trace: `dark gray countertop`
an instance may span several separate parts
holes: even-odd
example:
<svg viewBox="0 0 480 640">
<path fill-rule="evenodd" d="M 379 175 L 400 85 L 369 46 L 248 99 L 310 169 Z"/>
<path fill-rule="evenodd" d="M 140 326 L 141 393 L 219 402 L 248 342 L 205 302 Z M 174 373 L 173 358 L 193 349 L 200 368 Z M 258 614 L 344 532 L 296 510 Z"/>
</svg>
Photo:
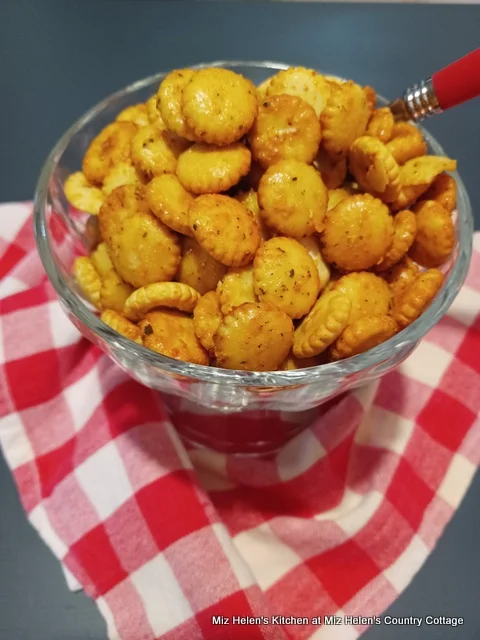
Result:
<svg viewBox="0 0 480 640">
<path fill-rule="evenodd" d="M 169 68 L 218 59 L 272 60 L 315 67 L 371 84 L 385 96 L 394 97 L 407 86 L 479 45 L 480 6 L 321 5 L 317 4 L 184 2 L 57 0 L 0 0 L 0 201 L 30 199 L 42 161 L 61 133 L 84 111 L 106 95 L 141 77 Z M 58 564 L 28 524 L 21 509 L 8 471 L 0 458 L 0 640 L 106 640 L 105 626 L 93 603 L 82 594 L 69 594 Z M 480 593 L 480 510 L 479 505 L 480 479 L 478 475 L 461 507 L 421 572 L 388 612 L 395 616 L 424 615 L 464 616 L 465 626 L 452 630 L 442 627 L 389 627 L 388 639 L 480 639 L 479 597 Z M 479 100 L 433 119 L 429 127 L 451 156 L 457 158 L 480 228 L 479 151 L 480 147 Z M 375 628 L 364 635 L 367 640 L 385 640 L 384 627 Z"/>
</svg>

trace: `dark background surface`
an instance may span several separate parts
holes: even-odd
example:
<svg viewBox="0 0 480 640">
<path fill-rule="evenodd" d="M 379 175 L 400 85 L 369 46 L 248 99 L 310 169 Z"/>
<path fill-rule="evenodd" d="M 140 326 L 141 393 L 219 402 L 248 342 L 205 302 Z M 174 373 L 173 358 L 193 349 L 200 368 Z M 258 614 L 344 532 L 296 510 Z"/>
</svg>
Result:
<svg viewBox="0 0 480 640">
<path fill-rule="evenodd" d="M 480 6 L 358 5 L 247 3 L 63 0 L 0 0 L 0 201 L 31 199 L 42 161 L 58 138 L 83 112 L 105 96 L 139 78 L 174 67 L 222 59 L 271 60 L 314 67 L 372 85 L 382 94 L 393 99 L 406 87 L 480 45 Z M 10 476 L 0 456 L 0 640 L 106 640 L 105 626 L 94 604 L 83 595 L 68 593 L 59 565 L 28 524 L 21 508 Z M 387 612 L 396 616 L 464 616 L 466 625 L 453 630 L 445 627 L 376 627 L 363 636 L 368 640 L 480 639 L 480 558 L 480 480 L 477 476 L 466 498 L 446 532 L 413 583 Z M 477 229 L 480 225 L 480 165 L 476 156 L 480 149 L 479 100 L 432 119 L 427 125 L 451 157 L 456 158 L 473 204 Z"/>
</svg>

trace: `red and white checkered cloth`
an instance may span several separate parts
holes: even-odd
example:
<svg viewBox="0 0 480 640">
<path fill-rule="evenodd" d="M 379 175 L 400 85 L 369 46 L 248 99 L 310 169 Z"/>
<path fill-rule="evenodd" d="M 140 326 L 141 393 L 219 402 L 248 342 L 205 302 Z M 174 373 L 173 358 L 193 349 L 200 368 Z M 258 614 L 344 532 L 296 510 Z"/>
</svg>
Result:
<svg viewBox="0 0 480 640">
<path fill-rule="evenodd" d="M 64 315 L 44 274 L 35 250 L 28 203 L 0 206 L 0 442 L 30 521 L 61 562 L 72 586 L 80 586 L 96 601 L 107 622 L 109 637 L 125 640 L 276 639 L 354 640 L 367 626 L 342 618 L 340 626 L 324 624 L 324 615 L 377 616 L 387 608 L 421 567 L 464 495 L 480 461 L 480 234 L 475 237 L 476 248 L 467 282 L 449 313 L 400 367 L 377 382 L 341 398 L 318 423 L 292 440 L 278 455 L 267 460 L 241 459 L 199 450 L 186 451 L 170 425 L 156 393 L 134 382 L 78 333 Z M 234 616 L 265 617 L 265 624 L 235 624 Z M 229 625 L 214 624 L 213 616 L 224 616 Z M 304 624 L 290 624 L 289 616 L 306 619 Z"/>
</svg>

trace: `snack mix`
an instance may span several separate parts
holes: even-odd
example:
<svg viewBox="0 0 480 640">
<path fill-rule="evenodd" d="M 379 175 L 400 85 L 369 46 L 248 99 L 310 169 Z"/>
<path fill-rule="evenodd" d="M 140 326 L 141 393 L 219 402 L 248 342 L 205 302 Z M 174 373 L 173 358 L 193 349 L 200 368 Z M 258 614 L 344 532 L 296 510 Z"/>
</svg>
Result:
<svg viewBox="0 0 480 640">
<path fill-rule="evenodd" d="M 421 316 L 441 287 L 445 276 L 439 268 L 448 262 L 455 244 L 453 214 L 456 203 L 456 182 L 448 172 L 456 170 L 456 160 L 429 155 L 422 134 L 413 124 L 395 121 L 388 107 L 377 108 L 375 90 L 299 67 L 281 71 L 257 87 L 241 75 L 225 68 L 179 69 L 168 74 L 148 102 L 127 107 L 91 141 L 80 170 L 68 177 L 63 188 L 72 207 L 90 216 L 85 230 L 92 250 L 74 261 L 73 274 L 82 295 L 97 309 L 103 322 L 121 335 L 162 355 L 195 364 L 250 371 L 290 370 L 315 366 L 361 354 L 392 337 Z"/>
</svg>

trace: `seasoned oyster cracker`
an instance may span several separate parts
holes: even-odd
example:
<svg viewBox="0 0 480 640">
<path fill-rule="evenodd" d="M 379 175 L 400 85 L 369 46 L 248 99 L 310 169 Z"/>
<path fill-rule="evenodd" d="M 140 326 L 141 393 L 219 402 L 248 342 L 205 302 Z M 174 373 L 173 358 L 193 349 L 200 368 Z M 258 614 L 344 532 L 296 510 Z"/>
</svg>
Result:
<svg viewBox="0 0 480 640">
<path fill-rule="evenodd" d="M 288 95 L 278 95 L 269 98 L 259 105 L 258 115 L 248 136 L 249 143 L 254 159 L 265 169 L 281 160 L 292 159 L 310 164 L 317 154 L 321 138 L 321 130 L 319 121 L 313 108 L 306 102 L 300 98 Z"/>
<path fill-rule="evenodd" d="M 193 69 L 177 69 L 168 74 L 160 84 L 156 97 L 156 108 L 160 113 L 163 121 L 168 129 L 182 138 L 192 141 L 196 140 L 195 134 L 188 125 L 183 114 L 183 91 L 185 87 L 196 73 Z"/>
<path fill-rule="evenodd" d="M 284 360 L 289 352 L 292 345 L 294 328 L 291 318 L 272 304 L 247 302 L 234 309 L 223 318 L 214 336 L 214 348 L 217 364 L 223 368 L 257 371 L 269 371 L 276 370 Z"/>
<path fill-rule="evenodd" d="M 149 312 L 139 324 L 144 346 L 156 352 L 174 359 L 201 365 L 208 365 L 210 361 L 209 355 L 200 342 L 195 332 L 193 318 L 179 311 L 168 309 Z"/>
<path fill-rule="evenodd" d="M 394 303 L 392 315 L 400 328 L 404 328 L 420 317 L 420 316 L 431 303 L 443 284 L 444 278 L 442 272 L 434 268 L 419 274 L 407 288 L 399 296 L 394 299 Z"/>
<path fill-rule="evenodd" d="M 438 267 L 445 263 L 451 254 L 455 244 L 455 229 L 450 213 L 434 200 L 425 200 L 417 204 L 414 208 L 416 216 L 417 233 L 409 252 L 410 257 L 418 264 L 425 267 Z"/>
<path fill-rule="evenodd" d="M 132 122 L 113 122 L 105 127 L 91 142 L 83 159 L 82 165 L 82 169 L 88 181 L 98 186 L 102 184 L 107 174 L 112 167 L 118 163 L 130 160 L 130 154 L 131 142 L 139 128 Z"/>
<path fill-rule="evenodd" d="M 401 189 L 397 198 L 391 205 L 394 210 L 407 208 L 410 206 L 427 191 L 437 177 L 445 171 L 454 171 L 456 168 L 456 161 L 446 157 L 434 156 L 423 156 L 414 158 L 408 161 L 400 167 L 400 177 Z"/>
<path fill-rule="evenodd" d="M 136 168 L 131 161 L 124 161 L 116 164 L 109 169 L 104 179 L 102 190 L 104 195 L 109 195 L 112 191 L 118 187 L 130 184 L 133 185 L 145 184 L 145 180 L 141 173 Z"/>
<path fill-rule="evenodd" d="M 347 154 L 352 143 L 365 133 L 370 114 L 366 95 L 363 88 L 351 81 L 332 84 L 330 96 L 320 118 L 322 129 L 322 146 L 330 156 L 337 159 Z"/>
<path fill-rule="evenodd" d="M 201 296 L 198 292 L 191 287 L 182 283 L 172 282 L 159 282 L 149 284 L 133 291 L 126 301 L 124 308 L 124 313 L 127 318 L 133 321 L 137 321 L 144 317 L 147 313 L 156 308 L 161 307 L 166 307 L 189 313 L 193 312 L 196 305 Z"/>
<path fill-rule="evenodd" d="M 351 309 L 349 319 L 349 323 L 353 322 L 359 318 L 365 316 L 387 315 L 390 311 L 392 300 L 392 293 L 387 283 L 381 278 L 372 273 L 363 271 L 350 273 L 343 276 L 338 279 L 332 288 L 332 291 L 337 291 L 348 297 L 351 303 Z"/>
<path fill-rule="evenodd" d="M 179 180 L 185 189 L 195 194 L 222 193 L 226 191 L 238 183 L 242 177 L 248 174 L 251 163 L 251 153 L 243 144 L 237 143 L 222 147 L 196 143 L 179 156 L 176 171 Z"/>
<path fill-rule="evenodd" d="M 318 241 L 316 236 L 309 236 L 311 237 L 297 239 L 298 242 L 305 248 L 312 259 L 317 269 L 320 283 L 320 290 L 323 290 L 327 285 L 330 279 L 331 271 L 328 265 L 323 258 Z"/>
<path fill-rule="evenodd" d="M 456 183 L 453 177 L 445 173 L 443 173 L 437 176 L 429 188 L 422 197 L 422 200 L 433 200 L 437 202 L 448 212 L 451 214 L 455 210 L 456 204 L 456 192 L 457 190 Z"/>
<path fill-rule="evenodd" d="M 168 131 L 164 130 L 162 126 L 157 123 L 140 128 L 132 139 L 131 152 L 131 158 L 135 167 L 139 170 L 146 180 L 150 180 L 154 177 L 166 173 L 175 173 L 176 168 L 179 155 L 186 149 L 189 143 L 185 140 Z"/>
<path fill-rule="evenodd" d="M 325 219 L 325 227 L 321 237 L 323 256 L 328 263 L 344 271 L 359 271 L 369 269 L 381 261 L 392 245 L 394 233 L 392 216 L 390 216 L 388 208 L 379 200 L 368 194 L 350 196 L 340 201 L 334 208 L 327 212 Z"/>
<path fill-rule="evenodd" d="M 271 78 L 266 91 L 266 96 L 280 95 L 284 94 L 296 96 L 302 99 L 313 107 L 318 118 L 323 110 L 330 95 L 330 85 L 326 78 L 314 70 L 301 67 L 291 67 L 291 68 L 281 71 Z"/>
<path fill-rule="evenodd" d="M 100 306 L 101 279 L 90 258 L 82 256 L 75 259 L 73 266 L 73 275 L 84 295 L 92 304 L 98 307 Z"/>
<path fill-rule="evenodd" d="M 189 285 L 196 290 L 202 295 L 216 288 L 219 281 L 227 271 L 227 267 L 214 259 L 210 254 L 201 247 L 195 239 L 187 237 L 182 239 L 182 255 L 176 278 L 177 281 Z"/>
<path fill-rule="evenodd" d="M 93 215 L 97 215 L 105 197 L 103 191 L 90 183 L 89 182 L 83 172 L 76 172 L 69 175 L 65 182 L 64 187 L 65 195 L 70 204 L 79 210 Z"/>
<path fill-rule="evenodd" d="M 381 277 L 389 284 L 394 300 L 399 298 L 415 279 L 420 272 L 419 267 L 407 255 L 402 260 L 388 270 L 380 273 Z"/>
<path fill-rule="evenodd" d="M 241 139 L 250 129 L 257 114 L 258 102 L 256 88 L 250 81 L 239 74 L 227 69 L 217 68 L 208 68 L 197 71 L 183 89 L 182 100 L 182 113 L 189 128 L 194 133 L 196 140 L 215 145 L 229 145 Z"/>
<path fill-rule="evenodd" d="M 387 203 L 397 199 L 401 190 L 399 166 L 384 144 L 375 137 L 367 136 L 360 136 L 351 146 L 349 152 L 349 170 L 362 190 L 369 193 Z"/>
<path fill-rule="evenodd" d="M 209 352 L 210 356 L 214 357 L 214 342 L 213 338 L 223 318 L 220 308 L 219 297 L 215 291 L 209 291 L 200 298 L 193 312 L 194 327 L 197 336 L 204 348 Z"/>
<path fill-rule="evenodd" d="M 273 304 L 293 318 L 300 318 L 309 312 L 316 300 L 320 291 L 320 281 L 315 263 L 305 248 L 293 238 L 277 237 L 269 240 L 260 247 L 255 257 L 253 265 L 253 274 L 254 290 L 260 301 Z"/>
<path fill-rule="evenodd" d="M 165 174 L 152 179 L 146 188 L 145 193 L 147 203 L 151 212 L 168 227 L 173 230 L 184 235 L 192 236 L 193 234 L 188 221 L 188 212 L 194 200 L 194 198 L 182 185 L 176 176 L 172 174 Z"/>
<path fill-rule="evenodd" d="M 413 212 L 409 210 L 404 210 L 397 213 L 393 218 L 394 234 L 392 245 L 383 258 L 375 267 L 375 271 L 379 272 L 387 270 L 400 261 L 407 253 L 414 242 L 417 232 L 417 218 Z"/>
<path fill-rule="evenodd" d="M 293 354 L 299 358 L 308 358 L 318 355 L 326 350 L 338 337 L 346 327 L 349 319 L 351 307 L 350 299 L 341 293 L 332 291 L 322 293 L 310 312 L 296 329 L 293 344 Z"/>
<path fill-rule="evenodd" d="M 280 161 L 270 167 L 263 176 L 259 184 L 258 197 L 260 208 L 260 216 L 267 226 L 279 234 L 297 238 L 308 236 L 323 230 L 323 221 L 327 209 L 328 195 L 327 189 L 317 171 L 311 166 L 296 160 L 291 159 Z"/>
<path fill-rule="evenodd" d="M 100 319 L 111 328 L 123 336 L 139 344 L 142 344 L 141 331 L 139 327 L 130 321 L 118 312 L 113 310 L 107 309 L 101 313 Z"/>
<path fill-rule="evenodd" d="M 225 315 L 231 311 L 236 307 L 246 302 L 257 302 L 258 300 L 254 290 L 253 267 L 251 263 L 249 265 L 241 267 L 231 267 L 219 282 L 216 289 L 222 314 Z"/>
<path fill-rule="evenodd" d="M 201 195 L 196 198 L 189 211 L 189 221 L 196 240 L 214 259 L 227 266 L 242 266 L 252 261 L 260 242 L 260 234 L 258 226 L 246 208 L 236 200 L 224 195 Z"/>
<path fill-rule="evenodd" d="M 372 115 L 368 123 L 366 133 L 367 135 L 375 137 L 383 143 L 387 143 L 392 136 L 395 124 L 394 118 L 391 110 L 387 107 L 383 107 L 375 110 Z"/>
<path fill-rule="evenodd" d="M 332 347 L 330 353 L 333 360 L 338 360 L 358 355 L 369 350 L 391 338 L 397 332 L 398 328 L 393 318 L 388 315 L 379 315 L 377 316 L 364 316 L 351 323 L 348 326 Z"/>
<path fill-rule="evenodd" d="M 252 214 L 259 228 L 261 239 L 261 243 L 267 240 L 271 237 L 271 232 L 265 224 L 260 214 L 260 209 L 257 192 L 252 189 L 248 191 L 239 191 L 234 197 L 248 209 Z"/>
<path fill-rule="evenodd" d="M 394 125 L 390 138 L 387 143 L 387 147 L 395 160 L 400 166 L 409 160 L 421 156 L 426 155 L 427 151 L 427 146 L 420 131 L 412 124 L 406 122 L 399 122 Z"/>
<path fill-rule="evenodd" d="M 99 212 L 100 229 L 102 237 L 108 246 L 110 257 L 119 276 L 126 282 L 137 288 L 152 282 L 170 281 L 177 271 L 181 258 L 180 245 L 177 235 L 160 222 L 149 210 L 145 197 L 144 188 L 133 185 L 125 185 L 114 190 L 106 199 Z"/>
<path fill-rule="evenodd" d="M 138 103 L 138 104 L 127 107 L 120 112 L 116 117 L 116 121 L 125 122 L 132 122 L 139 127 L 147 126 L 150 122 L 148 115 L 147 105 L 143 103 Z"/>
</svg>

